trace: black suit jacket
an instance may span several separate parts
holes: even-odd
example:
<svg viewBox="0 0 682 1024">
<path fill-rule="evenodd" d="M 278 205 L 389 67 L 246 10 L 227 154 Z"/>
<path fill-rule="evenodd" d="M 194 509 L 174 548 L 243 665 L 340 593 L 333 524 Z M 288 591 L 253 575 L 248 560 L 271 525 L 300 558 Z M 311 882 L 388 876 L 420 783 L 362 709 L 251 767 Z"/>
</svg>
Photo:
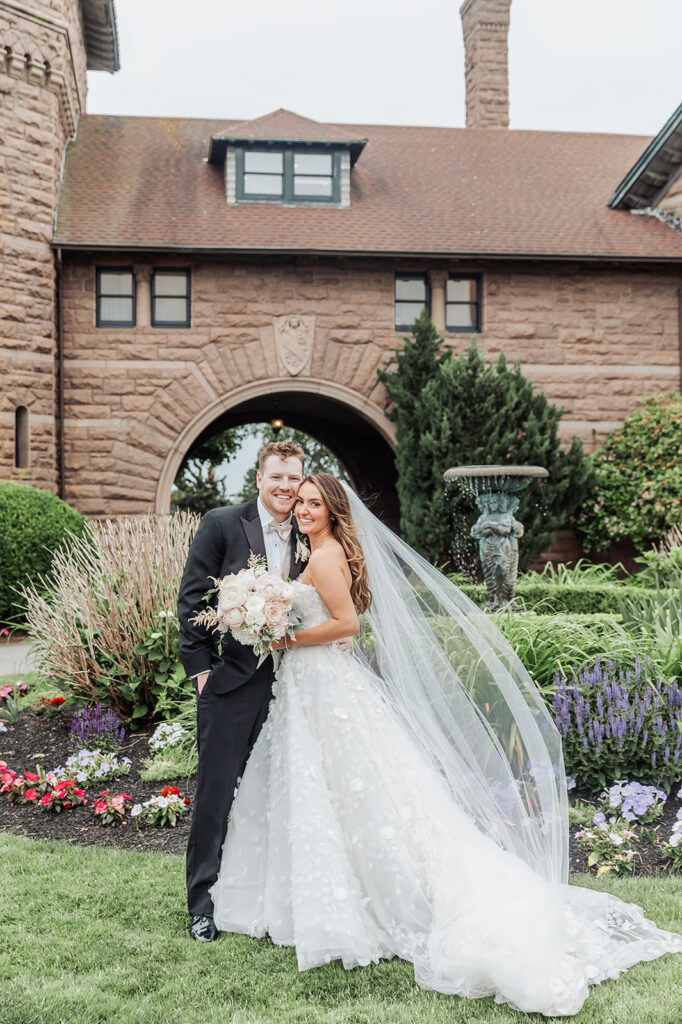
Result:
<svg viewBox="0 0 682 1024">
<path fill-rule="evenodd" d="M 215 586 L 209 577 L 220 578 L 246 567 L 251 552 L 265 556 L 265 544 L 256 499 L 246 504 L 214 508 L 204 515 L 190 548 L 179 590 L 177 607 L 180 630 L 180 658 L 187 674 L 191 676 L 211 668 L 210 687 L 215 693 L 225 693 L 242 685 L 254 675 L 259 660 L 251 648 L 236 641 L 229 632 L 222 634 L 222 653 L 218 654 L 219 634 L 208 631 L 205 627 L 193 625 L 189 620 L 207 606 L 202 595 Z M 295 519 L 291 537 L 290 578 L 297 578 L 303 563 L 295 561 L 296 535 Z M 215 605 L 215 594 L 210 602 Z"/>
</svg>

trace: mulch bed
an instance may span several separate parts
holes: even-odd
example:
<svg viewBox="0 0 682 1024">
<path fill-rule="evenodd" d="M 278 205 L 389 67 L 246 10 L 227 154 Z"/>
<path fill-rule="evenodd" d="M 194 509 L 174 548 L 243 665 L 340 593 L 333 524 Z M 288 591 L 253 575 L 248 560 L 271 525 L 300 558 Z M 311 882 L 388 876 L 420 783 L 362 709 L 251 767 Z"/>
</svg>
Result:
<svg viewBox="0 0 682 1024">
<path fill-rule="evenodd" d="M 0 795 L 0 830 L 27 837 L 90 845 L 96 844 L 138 850 L 155 850 L 184 855 L 188 840 L 191 814 L 180 819 L 175 827 L 159 827 L 128 818 L 114 826 L 101 826 L 95 817 L 92 805 L 102 791 L 109 788 L 110 794 L 124 792 L 132 797 L 132 803 L 142 803 L 162 790 L 164 782 L 146 782 L 139 775 L 143 762 L 151 757 L 148 745 L 150 731 L 141 731 L 126 735 L 124 742 L 116 752 L 119 759 L 124 756 L 131 759 L 130 773 L 85 788 L 88 804 L 54 814 L 32 804 L 14 804 L 4 794 Z M 64 764 L 73 751 L 69 747 L 70 715 L 59 713 L 55 715 L 39 714 L 28 708 L 22 710 L 16 723 L 7 725 L 7 732 L 0 732 L 0 756 L 14 772 L 34 771 L 38 763 L 48 771 Z M 167 779 L 180 789 L 181 795 L 194 799 L 195 777 L 187 779 Z"/>
<path fill-rule="evenodd" d="M 174 828 L 153 826 L 131 818 L 113 827 L 99 825 L 91 806 L 102 790 L 108 788 L 111 793 L 124 792 L 130 795 L 134 803 L 140 803 L 161 792 L 164 782 L 144 782 L 138 773 L 150 755 L 148 745 L 149 731 L 141 731 L 127 735 L 117 754 L 131 758 L 130 774 L 86 789 L 88 804 L 55 815 L 31 804 L 15 805 L 5 795 L 0 796 L 0 830 L 27 837 L 90 845 L 97 844 L 137 850 L 154 850 L 185 855 L 191 814 L 180 820 Z M 68 714 L 39 714 L 27 707 L 15 723 L 7 726 L 8 731 L 0 733 L 0 756 L 15 772 L 34 771 L 38 763 L 48 770 L 63 764 L 73 751 L 68 746 L 70 718 Z M 651 834 L 655 829 L 656 843 L 645 841 L 632 847 L 637 851 L 633 869 L 637 875 L 670 874 L 670 861 L 662 855 L 661 846 L 668 836 L 682 802 L 677 796 L 680 782 L 673 786 L 662 816 L 646 830 Z M 588 872 L 587 857 L 573 838 L 577 825 L 570 828 L 570 872 Z M 195 789 L 195 776 L 184 779 L 166 779 L 179 787 L 181 794 L 193 800 Z"/>
</svg>

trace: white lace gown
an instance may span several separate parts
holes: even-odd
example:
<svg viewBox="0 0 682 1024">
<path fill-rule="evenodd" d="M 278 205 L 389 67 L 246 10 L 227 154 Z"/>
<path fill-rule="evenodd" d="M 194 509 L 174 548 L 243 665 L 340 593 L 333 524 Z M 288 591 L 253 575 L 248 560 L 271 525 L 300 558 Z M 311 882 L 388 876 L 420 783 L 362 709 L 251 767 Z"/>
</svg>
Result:
<svg viewBox="0 0 682 1024">
<path fill-rule="evenodd" d="M 373 675 L 354 658 L 328 645 L 286 651 L 277 674 L 269 715 L 249 759 L 232 811 L 217 881 L 210 889 L 218 929 L 261 937 L 268 934 L 277 945 L 295 946 L 300 971 L 340 958 L 346 969 L 397 956 L 413 963 L 416 983 L 426 988 L 467 997 L 491 996 L 522 1011 L 561 1016 L 577 1014 L 588 994 L 588 986 L 619 974 L 635 963 L 682 950 L 682 936 L 658 929 L 637 906 L 608 897 L 608 929 L 603 895 L 581 887 L 547 883 L 522 861 L 485 836 L 458 806 L 433 765 L 418 751 L 376 688 Z M 306 627 L 318 625 L 330 616 L 314 588 L 297 581 L 295 603 Z"/>
</svg>

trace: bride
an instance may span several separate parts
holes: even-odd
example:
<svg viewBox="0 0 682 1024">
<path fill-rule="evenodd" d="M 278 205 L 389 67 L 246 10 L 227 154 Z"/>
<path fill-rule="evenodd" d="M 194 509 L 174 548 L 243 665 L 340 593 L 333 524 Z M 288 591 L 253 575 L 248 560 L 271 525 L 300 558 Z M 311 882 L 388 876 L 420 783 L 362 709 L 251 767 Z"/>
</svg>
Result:
<svg viewBox="0 0 682 1024">
<path fill-rule="evenodd" d="M 295 510 L 299 531 L 308 537 L 311 554 L 301 578 L 293 583 L 302 627 L 281 658 L 269 715 L 247 763 L 231 813 L 218 877 L 211 889 L 216 927 L 295 947 L 300 971 L 340 958 L 346 969 L 396 956 L 412 962 L 419 986 L 472 998 L 490 996 L 521 1011 L 570 1016 L 581 1010 L 591 984 L 615 977 L 635 963 L 682 950 L 682 936 L 658 929 L 635 904 L 567 883 L 568 832 L 566 787 L 560 739 L 543 699 L 509 645 L 481 611 L 435 569 L 381 524 L 351 491 L 329 474 L 314 474 L 300 485 Z M 365 656 L 337 651 L 333 641 L 359 632 L 362 613 Z"/>
</svg>

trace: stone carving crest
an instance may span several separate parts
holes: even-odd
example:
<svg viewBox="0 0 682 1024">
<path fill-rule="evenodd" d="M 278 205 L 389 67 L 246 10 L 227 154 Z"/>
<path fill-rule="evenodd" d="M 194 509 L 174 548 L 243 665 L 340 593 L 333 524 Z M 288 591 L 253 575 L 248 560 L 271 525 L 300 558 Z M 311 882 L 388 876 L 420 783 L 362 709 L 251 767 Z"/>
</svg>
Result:
<svg viewBox="0 0 682 1024">
<path fill-rule="evenodd" d="M 274 325 L 275 340 L 280 371 L 296 376 L 305 371 L 309 374 L 313 347 L 315 328 L 315 316 L 306 316 L 288 315 L 275 318 Z"/>
</svg>

